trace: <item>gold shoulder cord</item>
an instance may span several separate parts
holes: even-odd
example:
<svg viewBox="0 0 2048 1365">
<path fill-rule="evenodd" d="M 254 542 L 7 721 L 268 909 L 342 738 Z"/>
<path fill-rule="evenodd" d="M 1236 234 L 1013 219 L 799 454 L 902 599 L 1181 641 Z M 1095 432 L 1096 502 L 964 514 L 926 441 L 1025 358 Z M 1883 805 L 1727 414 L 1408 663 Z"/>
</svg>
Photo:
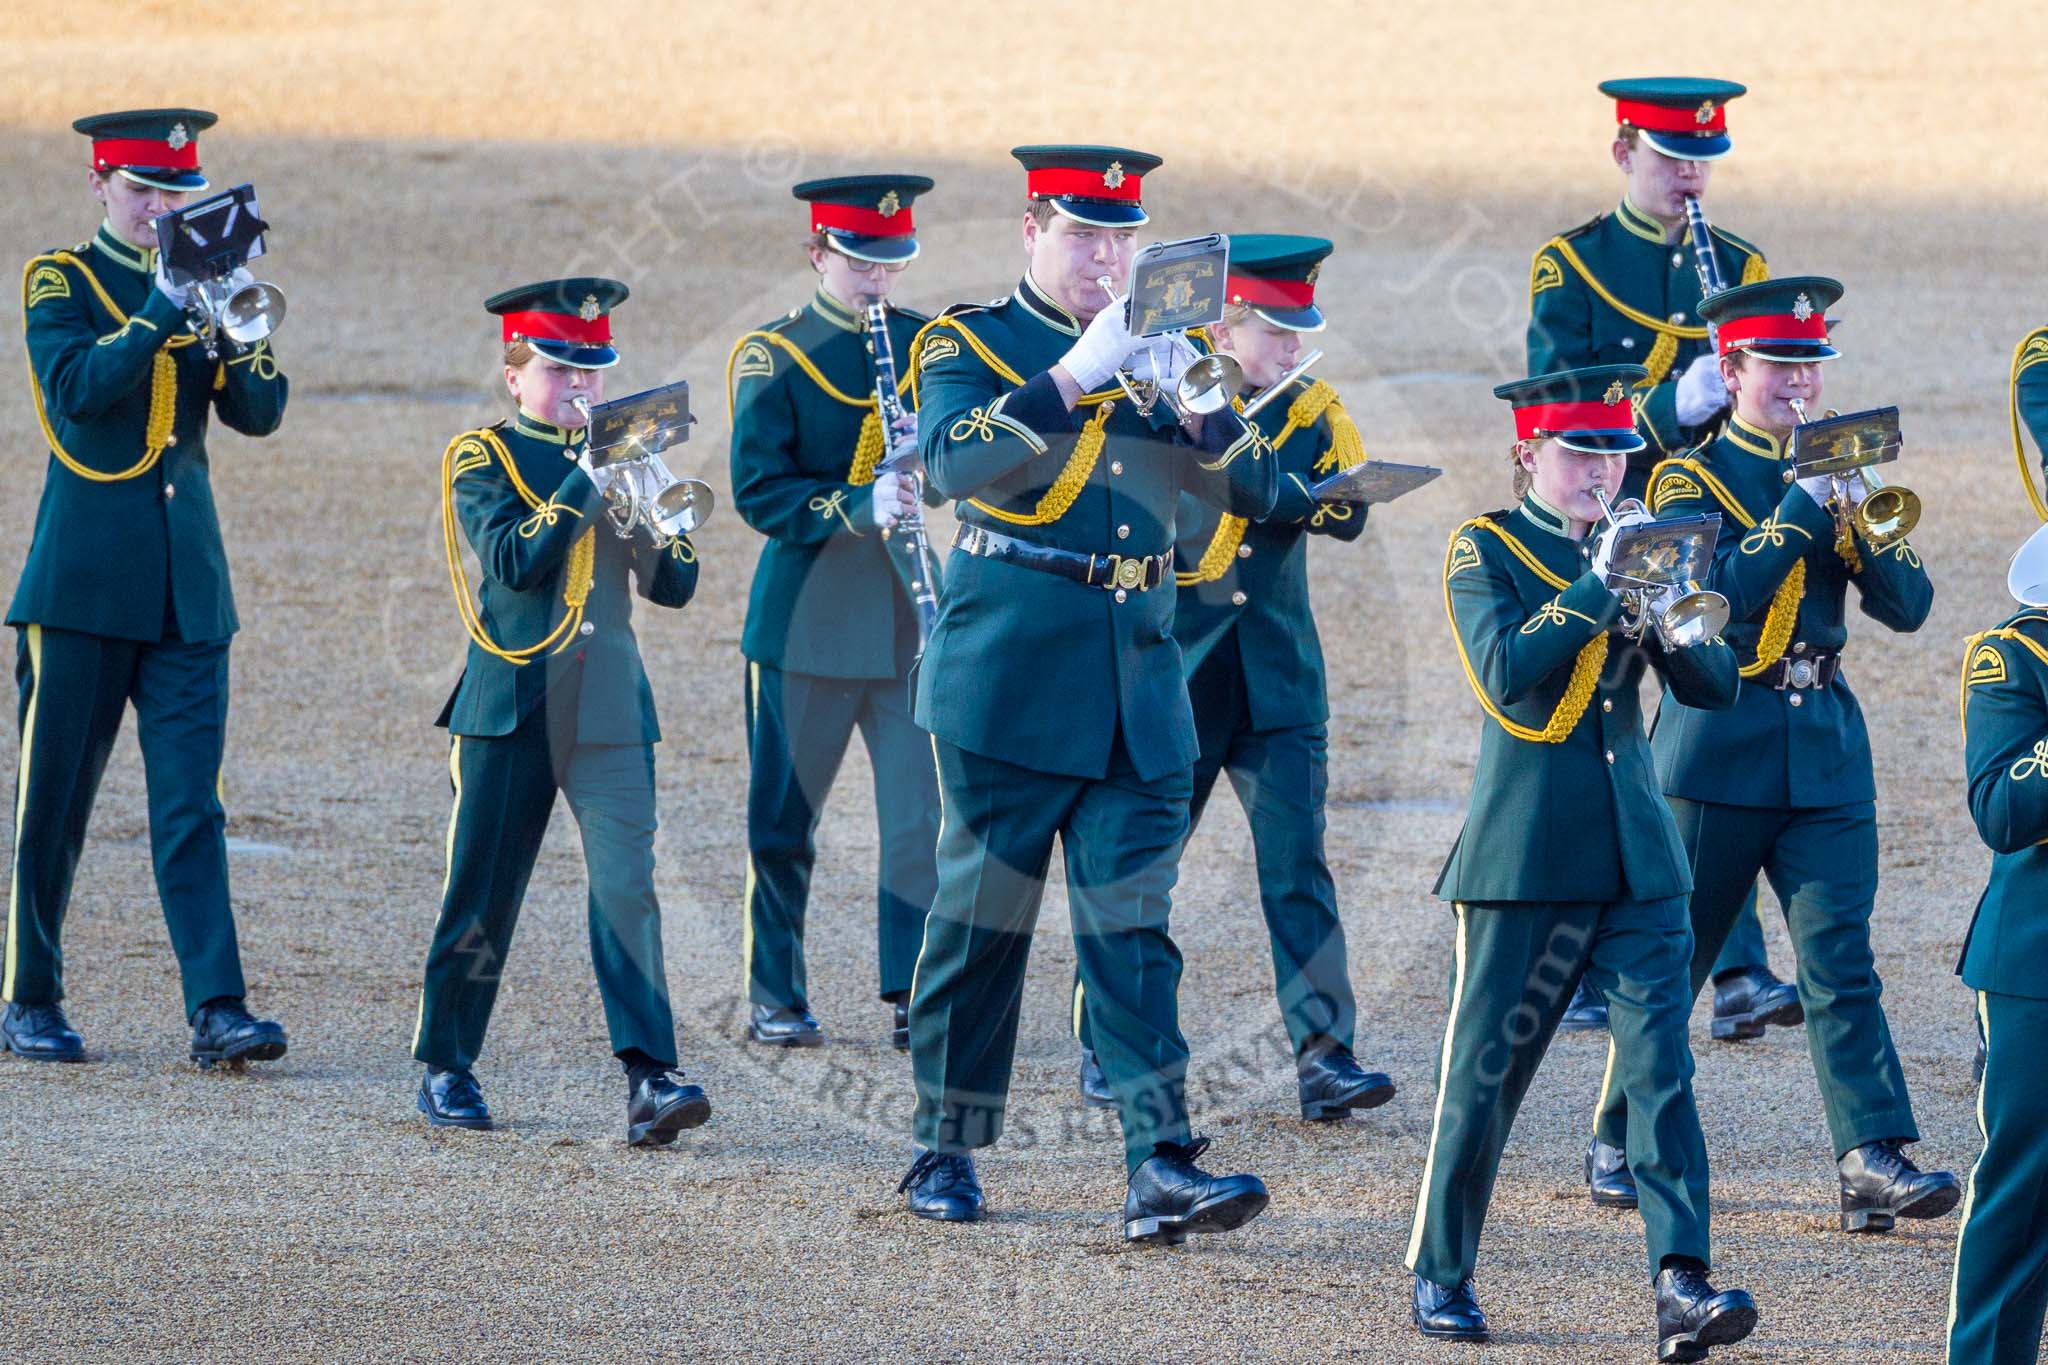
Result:
<svg viewBox="0 0 2048 1365">
<path fill-rule="evenodd" d="M 874 395 L 859 397 L 846 394 L 828 381 L 815 364 L 800 348 L 776 332 L 754 331 L 742 335 L 735 343 L 729 355 L 726 371 L 729 413 L 733 411 L 735 394 L 734 371 L 741 350 L 751 341 L 761 341 L 775 346 L 789 355 L 826 396 L 840 403 L 865 410 L 846 480 L 856 486 L 871 483 L 887 447 Z M 906 376 L 898 379 L 899 395 L 909 388 L 910 379 Z"/>
<path fill-rule="evenodd" d="M 1270 448 L 1278 452 L 1296 432 L 1310 427 L 1320 418 L 1328 417 L 1332 437 L 1330 447 L 1317 459 L 1311 471 L 1318 474 L 1350 467 L 1366 458 L 1363 443 L 1355 423 L 1347 416 L 1333 386 L 1318 378 L 1289 405 L 1287 422 L 1271 442 Z M 1175 574 L 1178 586 L 1190 586 L 1219 580 L 1234 558 L 1247 525 L 1246 519 L 1225 513 L 1194 570 Z M 1242 401 L 1233 399 L 1234 406 L 1241 412 Z"/>
<path fill-rule="evenodd" d="M 1546 247 L 1555 250 L 1605 303 L 1630 321 L 1651 331 L 1656 338 L 1643 363 L 1650 374 L 1634 387 L 1653 388 L 1661 376 L 1668 373 L 1676 358 L 1679 343 L 1683 340 L 1705 340 L 1709 334 L 1706 326 L 1682 326 L 1634 308 L 1622 301 L 1596 278 L 1564 237 L 1553 237 Z M 1762 256 L 1752 252 L 1745 259 L 1740 285 L 1753 284 L 1769 278 L 1768 267 Z"/>
<path fill-rule="evenodd" d="M 1561 592 L 1571 584 L 1547 569 L 1512 535 L 1489 518 L 1483 516 L 1470 520 L 1453 533 L 1446 555 L 1444 579 L 1444 603 L 1465 676 L 1484 710 L 1514 738 L 1525 741 L 1559 744 L 1569 737 L 1588 709 L 1608 656 L 1608 635 L 1603 631 L 1580 650 L 1564 693 L 1546 725 L 1540 730 L 1521 725 L 1508 718 L 1486 695 L 1473 670 L 1456 622 L 1449 586 L 1451 554 L 1467 529 L 1483 529 L 1495 535 L 1543 581 Z"/>
<path fill-rule="evenodd" d="M 171 351 L 198 340 L 188 333 L 170 338 L 152 357 L 149 407 L 145 427 L 143 456 L 133 465 L 117 473 L 94 470 L 68 453 L 59 441 L 48 418 L 42 390 L 31 359 L 29 363 L 31 395 L 37 420 L 55 457 L 71 473 L 90 482 L 109 483 L 134 479 L 156 466 L 173 433 L 176 413 L 176 366 Z M 38 264 L 57 261 L 79 269 L 101 303 L 123 329 L 131 325 L 130 318 L 117 307 L 85 260 L 70 252 L 60 251 L 33 258 L 24 269 L 24 297 L 26 301 L 30 278 Z M 24 333 L 26 337 L 28 309 L 24 304 Z"/>
<path fill-rule="evenodd" d="M 460 434 L 445 450 L 442 473 L 444 546 L 458 607 L 470 639 L 485 652 L 519 667 L 546 653 L 559 653 L 577 638 L 594 575 L 595 527 L 585 531 L 571 547 L 563 589 L 565 614 L 555 630 L 539 643 L 520 649 L 506 649 L 493 641 L 485 630 L 461 563 L 461 544 L 453 497 L 453 483 L 458 474 L 496 459 L 509 476 L 517 494 L 528 508 L 544 516 L 546 507 L 520 477 L 509 451 L 494 431 L 483 429 Z"/>
<path fill-rule="evenodd" d="M 2015 456 L 2029 500 L 2039 519 L 2048 523 L 2048 502 L 2037 487 L 2029 466 L 2021 431 L 2017 383 L 2022 372 L 2048 360 L 2048 328 L 2039 328 L 2025 336 L 2015 349 L 2009 379 L 2009 398 L 2011 429 Z"/>
<path fill-rule="evenodd" d="M 2029 651 L 2042 665 L 2044 669 L 2048 669 L 2048 649 L 2016 627 L 2023 622 L 2048 623 L 2048 614 L 2019 617 L 2012 625 L 1979 632 L 1966 638 L 1964 643 L 1962 673 L 1959 698 L 1959 719 L 1964 739 L 1967 743 L 1967 699 L 1971 676 L 1980 645 L 1994 639 L 2017 643 Z"/>
<path fill-rule="evenodd" d="M 1758 677 L 1782 658 L 1793 632 L 1807 577 L 1806 563 L 1803 557 L 1795 561 L 1775 592 L 1760 632 L 1754 661 L 1737 669 L 1740 677 L 1746 679 Z M 1661 462 L 1653 467 L 1649 480 L 1652 513 L 1661 510 L 1655 494 L 1659 483 L 1666 469 L 1682 469 L 1695 477 L 1745 531 L 1756 528 L 1757 520 L 1723 483 L 1699 461 L 1687 456 Z"/>
<path fill-rule="evenodd" d="M 1029 513 L 1011 513 L 975 497 L 965 500 L 976 509 L 1006 524 L 1036 526 L 1055 523 L 1069 510 L 1087 484 L 1106 442 L 1105 428 L 1119 390 L 1113 389 L 1080 397 L 1077 407 L 1096 406 L 1095 415 L 1085 423 L 1061 472 Z M 913 341 L 908 365 L 915 398 L 915 381 L 925 341 L 934 328 L 942 325 L 959 334 L 982 362 L 1002 380 L 1017 387 L 1026 381 L 956 317 L 943 315 L 927 324 Z M 994 439 L 982 426 L 984 439 Z"/>
</svg>

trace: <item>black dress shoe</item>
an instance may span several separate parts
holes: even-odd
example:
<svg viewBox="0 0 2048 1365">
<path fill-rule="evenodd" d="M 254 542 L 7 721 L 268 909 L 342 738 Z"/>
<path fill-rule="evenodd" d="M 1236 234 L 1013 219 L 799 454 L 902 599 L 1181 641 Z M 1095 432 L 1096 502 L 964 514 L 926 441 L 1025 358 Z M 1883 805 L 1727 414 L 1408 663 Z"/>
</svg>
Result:
<svg viewBox="0 0 2048 1365">
<path fill-rule="evenodd" d="M 1411 1319 L 1418 1331 L 1426 1337 L 1483 1343 L 1490 1338 L 1484 1314 L 1477 1302 L 1473 1280 L 1468 1277 L 1453 1289 L 1447 1289 L 1417 1274 L 1414 1279 Z"/>
<path fill-rule="evenodd" d="M 1605 1031 L 1608 1027 L 1608 1008 L 1606 1002 L 1593 988 L 1588 980 L 1582 977 L 1572 999 L 1561 1017 L 1558 1026 L 1558 1032 Z"/>
<path fill-rule="evenodd" d="M 1659 1362 L 1697 1362 L 1707 1358 L 1709 1347 L 1735 1343 L 1747 1337 L 1757 1324 L 1757 1309 L 1751 1296 L 1741 1289 L 1716 1291 L 1701 1271 L 1688 1267 L 1672 1266 L 1660 1271 L 1654 1281 L 1659 1342 L 1658 1355 Z"/>
<path fill-rule="evenodd" d="M 1586 1181 L 1591 1202 L 1600 1207 L 1633 1209 L 1638 1207 L 1638 1192 L 1623 1149 L 1607 1144 L 1595 1137 L 1589 1144 L 1585 1158 Z"/>
<path fill-rule="evenodd" d="M 815 1047 L 824 1044 L 824 1034 L 818 1020 L 805 1008 L 753 1004 L 748 1032 L 751 1040 L 769 1045 L 789 1047 Z"/>
<path fill-rule="evenodd" d="M 632 1146 L 658 1146 L 671 1144 L 681 1131 L 702 1125 L 710 1117 L 711 1105 L 702 1088 L 693 1084 L 679 1084 L 680 1074 L 657 1071 L 634 1086 L 628 1104 L 628 1143 Z"/>
<path fill-rule="evenodd" d="M 416 1098 L 416 1105 L 432 1125 L 487 1131 L 494 1125 L 474 1075 L 466 1070 L 447 1070 L 428 1066 L 425 1071 Z"/>
<path fill-rule="evenodd" d="M 1895 1218 L 1926 1219 L 1941 1216 L 1954 1208 L 1962 1196 L 1958 1177 L 1946 1171 L 1922 1172 L 1903 1152 L 1899 1140 L 1880 1140 L 1855 1148 L 1838 1161 L 1842 1230 L 1850 1232 L 1884 1232 L 1892 1230 Z"/>
<path fill-rule="evenodd" d="M 1353 1109 L 1371 1109 L 1386 1103 L 1397 1091 L 1390 1077 L 1383 1073 L 1365 1071 L 1347 1048 L 1332 1047 L 1323 1051 L 1302 1056 L 1298 1062 L 1298 1092 L 1303 1120 L 1312 1121 L 1343 1120 Z"/>
<path fill-rule="evenodd" d="M 983 1216 L 985 1204 L 971 1155 L 967 1152 L 943 1153 L 919 1146 L 914 1149 L 914 1162 L 897 1187 L 899 1193 L 908 1192 L 908 1210 L 915 1216 L 931 1220 L 962 1222 L 979 1220 Z"/>
<path fill-rule="evenodd" d="M 1112 1109 L 1116 1107 L 1116 1099 L 1107 1082 L 1095 1052 L 1085 1046 L 1081 1050 L 1079 1067 L 1078 1088 L 1086 1107 Z"/>
<path fill-rule="evenodd" d="M 1767 1025 L 1796 1026 L 1804 1022 L 1803 1007 L 1794 984 L 1778 980 L 1767 967 L 1754 967 L 1716 977 L 1710 1033 L 1717 1040 L 1742 1041 L 1763 1037 Z"/>
<path fill-rule="evenodd" d="M 228 998 L 204 1004 L 194 1017 L 190 1057 L 203 1070 L 218 1064 L 237 1065 L 251 1061 L 272 1061 L 283 1057 L 287 1050 L 285 1031 L 279 1023 L 254 1017 L 238 998 Z"/>
<path fill-rule="evenodd" d="M 58 1062 L 81 1062 L 86 1058 L 82 1037 L 70 1027 L 60 1004 L 8 1003 L 0 1020 L 0 1051 L 12 1052 L 30 1060 Z"/>
<path fill-rule="evenodd" d="M 1191 1233 L 1210 1233 L 1234 1230 L 1258 1215 L 1268 1205 L 1269 1195 L 1261 1180 L 1249 1174 L 1212 1177 L 1193 1164 L 1208 1146 L 1210 1139 L 1200 1138 L 1186 1145 L 1159 1143 L 1154 1153 L 1130 1177 L 1124 1213 L 1125 1240 L 1178 1245 Z"/>
<path fill-rule="evenodd" d="M 896 1050 L 907 1051 L 910 1047 L 910 1033 L 909 1010 L 907 1001 L 895 1001 L 893 1005 L 891 1044 Z"/>
</svg>

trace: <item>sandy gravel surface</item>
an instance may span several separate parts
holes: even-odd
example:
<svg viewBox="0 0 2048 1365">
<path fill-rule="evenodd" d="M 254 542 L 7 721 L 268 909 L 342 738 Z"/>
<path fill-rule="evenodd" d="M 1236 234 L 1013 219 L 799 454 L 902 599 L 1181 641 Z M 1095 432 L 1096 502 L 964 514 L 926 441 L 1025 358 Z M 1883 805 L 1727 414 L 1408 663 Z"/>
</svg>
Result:
<svg viewBox="0 0 2048 1365">
<path fill-rule="evenodd" d="M 2039 12 L 1991 5 L 1941 24 L 1834 3 L 1729 18 L 1709 50 L 1676 34 L 1630 57 L 1642 19 L 1592 6 L 1528 7 L 1482 20 L 1462 8 L 1303 5 L 1282 23 L 1209 3 L 1116 12 L 1048 4 L 1036 23 L 912 4 L 892 23 L 794 5 L 545 7 L 285 4 L 85 5 L 15 23 L 0 50 L 0 238 L 18 259 L 92 231 L 71 116 L 124 103 L 212 102 L 228 119 L 206 146 L 216 183 L 254 179 L 278 231 L 269 271 L 292 298 L 278 350 L 295 384 L 286 430 L 265 444 L 217 433 L 214 464 L 242 613 L 228 778 L 236 896 L 255 999 L 292 1030 L 290 1058 L 246 1077 L 192 1072 L 148 865 L 139 762 L 124 738 L 102 794 L 66 935 L 72 1017 L 99 1057 L 89 1068 L 0 1067 L 0 1353 L 12 1358 L 590 1358 L 662 1353 L 792 1359 L 1221 1357 L 1570 1362 L 1647 1360 L 1653 1343 L 1638 1220 L 1587 1206 L 1577 1168 L 1603 1052 L 1585 1039 L 1556 1047 L 1509 1147 L 1480 1271 L 1493 1347 L 1424 1347 L 1407 1328 L 1403 1250 L 1433 1101 L 1450 920 L 1427 890 L 1457 828 L 1480 721 L 1449 647 L 1437 583 L 1444 538 L 1462 517 L 1505 502 L 1505 415 L 1485 389 L 1519 373 L 1529 251 L 1615 199 L 1598 77 L 1700 67 L 1752 82 L 1712 202 L 1716 220 L 1764 245 L 1777 271 L 1837 273 L 1849 285 L 1828 403 L 1902 406 L 1938 605 L 1917 637 L 1857 631 L 1848 662 L 1881 755 L 1879 961 L 1932 1165 L 1974 1159 L 1968 995 L 1949 971 L 1987 862 L 1962 809 L 1955 707 L 1959 637 L 2004 615 L 2003 560 L 2030 523 L 2006 448 L 2004 379 L 2012 342 L 2048 312 L 2034 285 L 2043 199 L 2013 135 L 2038 121 Z M 510 282 L 586 269 L 629 279 L 619 391 L 688 376 L 704 419 L 682 462 L 726 492 L 721 371 L 729 339 L 806 297 L 788 182 L 855 166 L 904 165 L 941 181 L 919 214 L 927 251 L 902 296 L 927 307 L 1004 292 L 1017 274 L 1013 141 L 1119 137 L 1169 157 L 1147 190 L 1161 232 L 1299 228 L 1333 235 L 1326 367 L 1377 456 L 1442 464 L 1445 478 L 1385 513 L 1357 546 L 1317 545 L 1314 571 L 1334 708 L 1330 839 L 1361 998 L 1360 1052 L 1402 1085 L 1390 1106 L 1336 1128 L 1296 1123 L 1241 814 L 1221 798 L 1185 862 L 1175 926 L 1189 960 L 1182 1005 L 1211 1165 L 1258 1170 L 1275 1200 L 1249 1231 L 1164 1253 L 1122 1247 L 1118 1148 L 1108 1120 L 1075 1107 L 1062 1004 L 1073 955 L 1055 886 L 1029 981 L 1010 1138 L 981 1164 L 995 1218 L 971 1230 L 925 1226 L 899 1210 L 909 1083 L 872 996 L 872 827 L 865 760 L 850 756 L 822 832 L 810 969 L 831 1047 L 767 1055 L 740 1042 L 741 621 L 756 539 L 728 510 L 699 538 L 704 583 L 688 612 L 639 622 L 661 709 L 659 881 L 686 1067 L 714 1096 L 714 1121 L 669 1152 L 629 1152 L 583 936 L 583 872 L 566 817 L 541 858 L 481 1073 L 502 1132 L 430 1134 L 412 1109 L 408 1045 L 442 871 L 446 739 L 429 725 L 462 657 L 436 526 L 438 455 L 450 434 L 499 413 L 483 295 Z M 1939 1358 L 1954 1218 L 1861 1242 L 1833 1233 L 1830 1156 L 1803 1036 L 1710 1044 L 1695 1018 L 1721 1278 L 1756 1292 L 1764 1324 L 1728 1361 L 1913 1361 Z M 25 547 L 45 466 L 19 377 L 0 388 L 0 544 Z M 857 77 L 885 58 L 906 73 L 882 109 L 867 109 Z M 1104 81 L 1087 110 L 1064 100 L 1056 69 L 1077 61 Z M 20 376 L 19 340 L 0 328 L 0 370 Z"/>
</svg>

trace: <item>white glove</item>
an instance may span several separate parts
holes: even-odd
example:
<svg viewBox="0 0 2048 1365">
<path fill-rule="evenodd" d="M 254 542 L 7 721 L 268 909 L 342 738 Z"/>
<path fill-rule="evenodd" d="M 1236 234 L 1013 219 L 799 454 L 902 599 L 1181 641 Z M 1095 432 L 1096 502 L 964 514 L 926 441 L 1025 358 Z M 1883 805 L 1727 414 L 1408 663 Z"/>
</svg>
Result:
<svg viewBox="0 0 2048 1365">
<path fill-rule="evenodd" d="M 1144 376 L 1153 380 L 1166 392 L 1175 392 L 1180 381 L 1189 367 L 1199 356 L 1197 349 L 1183 337 L 1168 334 L 1151 338 L 1139 343 L 1141 352 L 1146 355 Z"/>
<path fill-rule="evenodd" d="M 1603 530 L 1596 539 L 1591 561 L 1591 571 L 1604 582 L 1609 578 L 1614 551 L 1620 534 L 1626 527 L 1623 523 Z"/>
<path fill-rule="evenodd" d="M 1130 334 L 1123 303 L 1115 302 L 1107 306 L 1093 318 L 1080 337 L 1058 362 L 1085 393 L 1103 387 L 1139 345 Z"/>
<path fill-rule="evenodd" d="M 1811 497 L 1815 503 L 1823 508 L 1827 507 L 1835 492 L 1832 476 L 1820 475 L 1797 479 L 1797 486 Z"/>
<path fill-rule="evenodd" d="M 1677 381 L 1675 400 L 1676 417 L 1682 426 L 1695 426 L 1703 424 L 1726 407 L 1729 401 L 1729 393 L 1718 369 L 1718 358 L 1710 352 L 1696 357 Z"/>
<path fill-rule="evenodd" d="M 190 307 L 195 286 L 191 284 L 174 284 L 167 272 L 165 264 L 161 254 L 159 254 L 155 273 L 155 288 L 182 310 Z"/>
<path fill-rule="evenodd" d="M 913 485 L 909 475 L 893 471 L 886 471 L 877 474 L 871 486 L 871 515 L 874 526 L 884 529 L 893 528 L 913 510 Z"/>
</svg>

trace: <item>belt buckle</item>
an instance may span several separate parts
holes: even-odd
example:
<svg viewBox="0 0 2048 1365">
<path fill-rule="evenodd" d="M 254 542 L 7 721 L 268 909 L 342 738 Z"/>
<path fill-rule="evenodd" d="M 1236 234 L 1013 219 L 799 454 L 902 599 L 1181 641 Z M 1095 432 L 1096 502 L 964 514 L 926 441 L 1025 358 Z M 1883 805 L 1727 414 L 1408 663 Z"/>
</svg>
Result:
<svg viewBox="0 0 2048 1365">
<path fill-rule="evenodd" d="M 1142 558 L 1122 558 L 1115 568 L 1115 581 L 1118 588 L 1143 590 L 1145 586 L 1146 564 Z"/>
<path fill-rule="evenodd" d="M 1792 661 L 1787 671 L 1787 681 L 1792 688 L 1799 690 L 1807 690 L 1815 685 L 1818 670 L 1814 661 L 1805 657 Z"/>
</svg>

